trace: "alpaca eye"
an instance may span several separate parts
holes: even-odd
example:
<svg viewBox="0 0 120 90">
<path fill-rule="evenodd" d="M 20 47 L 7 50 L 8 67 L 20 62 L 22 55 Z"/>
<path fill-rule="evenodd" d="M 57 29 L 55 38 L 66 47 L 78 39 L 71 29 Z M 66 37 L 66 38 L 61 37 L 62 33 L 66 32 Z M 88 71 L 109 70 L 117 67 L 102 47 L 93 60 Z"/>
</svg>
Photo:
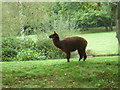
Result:
<svg viewBox="0 0 120 90">
<path fill-rule="evenodd" d="M 57 35 L 54 35 L 54 37 L 57 37 Z"/>
</svg>

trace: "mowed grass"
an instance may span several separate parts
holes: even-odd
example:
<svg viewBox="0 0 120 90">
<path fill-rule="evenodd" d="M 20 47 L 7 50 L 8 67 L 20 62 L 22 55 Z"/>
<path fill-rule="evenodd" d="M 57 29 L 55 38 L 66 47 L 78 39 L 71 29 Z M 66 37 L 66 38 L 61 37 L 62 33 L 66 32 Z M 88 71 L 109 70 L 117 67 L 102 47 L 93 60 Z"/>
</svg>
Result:
<svg viewBox="0 0 120 90">
<path fill-rule="evenodd" d="M 114 56 L 116 57 L 89 57 L 85 62 L 81 60 L 79 63 L 78 58 L 72 58 L 70 63 L 66 62 L 66 59 L 45 60 L 43 61 L 33 61 L 15 62 L 2 62 L 2 78 L 3 88 L 100 88 L 118 88 L 118 57 Z"/>
<path fill-rule="evenodd" d="M 81 34 L 76 35 L 76 36 L 80 36 L 85 38 L 88 42 L 87 50 L 89 50 L 89 53 L 93 55 L 111 55 L 118 54 L 118 42 L 116 36 L 116 32 L 101 32 L 99 33 L 95 33 Z"/>
</svg>

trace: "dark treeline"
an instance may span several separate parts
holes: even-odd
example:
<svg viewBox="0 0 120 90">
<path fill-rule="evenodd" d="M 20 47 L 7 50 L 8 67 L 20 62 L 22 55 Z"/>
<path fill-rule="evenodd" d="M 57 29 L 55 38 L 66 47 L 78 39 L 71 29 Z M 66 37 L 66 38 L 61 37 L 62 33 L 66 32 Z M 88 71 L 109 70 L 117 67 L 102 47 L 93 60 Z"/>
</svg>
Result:
<svg viewBox="0 0 120 90">
<path fill-rule="evenodd" d="M 4 2 L 2 3 L 3 11 L 2 9 L 3 13 L 2 24 L 3 36 L 18 35 L 19 35 L 23 27 L 27 35 L 32 34 L 34 34 L 42 31 L 45 32 L 52 30 L 78 30 L 83 31 L 93 27 L 105 27 L 106 31 L 113 31 L 112 26 L 116 25 L 115 24 L 113 16 L 109 13 L 111 12 L 110 3 L 106 2 L 102 3 L 88 2 L 49 2 L 44 3 L 42 2 L 22 2 L 22 4 L 21 4 L 17 2 Z"/>
</svg>

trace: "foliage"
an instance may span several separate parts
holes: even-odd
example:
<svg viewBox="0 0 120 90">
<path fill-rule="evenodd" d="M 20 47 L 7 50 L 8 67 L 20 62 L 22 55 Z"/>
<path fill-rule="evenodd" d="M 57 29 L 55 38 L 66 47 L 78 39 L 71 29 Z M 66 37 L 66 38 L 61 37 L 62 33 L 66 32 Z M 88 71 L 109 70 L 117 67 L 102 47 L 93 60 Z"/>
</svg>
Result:
<svg viewBox="0 0 120 90">
<path fill-rule="evenodd" d="M 67 3 L 69 2 L 65 2 L 61 3 L 57 3 L 57 5 L 59 5 L 54 8 L 55 9 L 55 13 L 59 14 L 57 15 L 61 15 L 61 14 L 65 17 L 70 19 L 70 21 L 74 21 L 77 28 L 85 29 L 85 28 L 97 26 L 104 26 L 106 27 L 114 23 L 112 19 L 111 20 L 112 16 L 110 14 L 110 7 L 109 3 L 96 3 L 80 2 L 78 3 L 74 2 L 70 3 L 72 2 Z M 56 8 L 56 7 L 60 7 L 61 8 Z M 106 23 L 107 21 L 107 25 Z M 99 5 L 101 6 L 98 6 Z"/>
<path fill-rule="evenodd" d="M 23 61 L 34 60 L 38 59 L 37 60 L 45 59 L 58 58 L 64 58 L 64 56 L 63 52 L 58 51 L 57 48 L 54 47 L 50 40 L 43 40 L 41 39 L 35 42 L 34 41 L 29 39 L 29 38 L 24 41 L 23 42 L 20 38 L 18 39 L 14 37 L 10 37 L 8 38 L 4 38 L 2 41 L 2 61 Z"/>
<path fill-rule="evenodd" d="M 24 50 L 19 51 L 16 57 L 15 56 L 15 60 L 19 61 L 17 60 L 21 61 L 25 61 L 28 60 L 26 61 L 33 60 L 41 60 L 42 59 L 43 60 L 47 58 L 44 56 L 42 56 L 42 52 L 39 53 L 34 50 L 35 51 L 28 49 L 22 49 Z"/>
<path fill-rule="evenodd" d="M 45 61 L 33 61 L 15 62 L 3 62 L 2 65 L 2 78 L 3 88 L 117 88 L 119 87 L 118 74 L 118 57 L 89 57 L 85 62 L 81 61 L 79 63 L 78 58 L 71 59 L 71 62 L 69 63 L 66 62 L 66 59 L 47 60 Z"/>
<path fill-rule="evenodd" d="M 108 2 L 101 3 L 91 2 L 93 3 L 85 2 L 56 2 L 52 3 L 46 2 L 47 3 L 39 2 L 30 3 L 32 2 L 22 2 L 21 6 L 19 3 L 15 2 L 3 2 L 3 6 L 2 4 L 3 10 L 3 16 L 2 20 L 3 28 L 3 36 L 13 36 L 20 35 L 21 28 L 23 28 L 20 22 L 22 22 L 24 27 L 28 27 L 25 30 L 26 35 L 33 34 L 40 32 L 47 32 L 53 30 L 72 30 L 76 29 L 85 30 L 90 27 L 102 26 L 109 27 L 107 26 L 112 27 L 109 25 L 114 25 L 114 23 L 112 15 L 110 13 L 110 3 Z M 21 17 L 20 15 L 20 9 L 22 13 Z"/>
<path fill-rule="evenodd" d="M 12 61 L 13 57 L 15 57 L 17 54 L 17 50 L 21 49 L 21 41 L 17 39 L 14 37 L 10 37 L 6 38 L 3 38 L 2 41 L 2 60 L 5 61 Z"/>
</svg>

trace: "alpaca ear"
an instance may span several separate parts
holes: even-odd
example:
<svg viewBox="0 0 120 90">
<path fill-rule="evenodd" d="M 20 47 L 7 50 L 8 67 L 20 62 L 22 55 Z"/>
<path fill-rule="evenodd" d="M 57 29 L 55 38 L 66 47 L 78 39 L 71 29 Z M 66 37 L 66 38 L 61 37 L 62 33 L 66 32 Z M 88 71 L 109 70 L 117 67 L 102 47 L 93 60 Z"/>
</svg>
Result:
<svg viewBox="0 0 120 90">
<path fill-rule="evenodd" d="M 56 33 L 55 30 L 54 33 Z"/>
</svg>

